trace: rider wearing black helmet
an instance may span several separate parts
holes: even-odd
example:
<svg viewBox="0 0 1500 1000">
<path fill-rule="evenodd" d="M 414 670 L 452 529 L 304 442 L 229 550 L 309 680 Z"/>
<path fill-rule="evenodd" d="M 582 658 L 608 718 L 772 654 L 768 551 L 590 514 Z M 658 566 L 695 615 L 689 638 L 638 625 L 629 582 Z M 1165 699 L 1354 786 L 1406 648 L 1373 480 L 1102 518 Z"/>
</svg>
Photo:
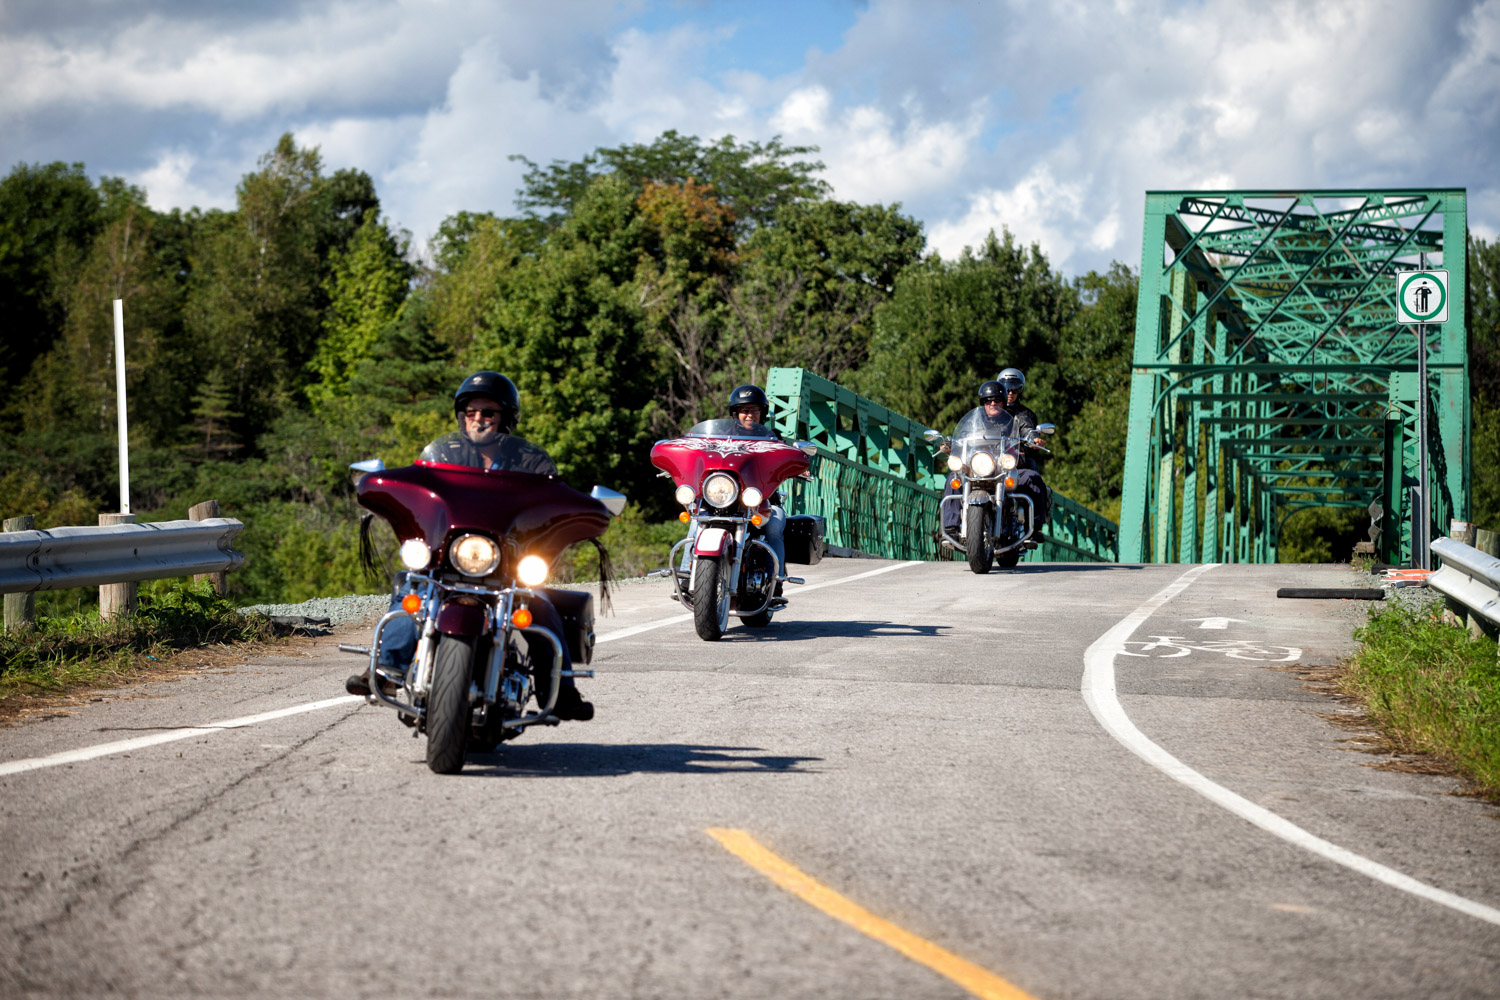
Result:
<svg viewBox="0 0 1500 1000">
<path fill-rule="evenodd" d="M 727 410 L 731 418 L 747 431 L 762 430 L 770 415 L 769 400 L 764 390 L 754 384 L 743 384 L 732 390 L 728 397 Z M 779 491 L 770 495 L 771 513 L 761 530 L 763 539 L 775 554 L 778 561 L 778 573 L 784 576 L 786 572 L 784 535 L 786 518 Z"/>
<path fill-rule="evenodd" d="M 1002 378 L 982 383 L 977 393 L 983 420 L 999 425 L 1002 433 L 1021 438 L 1033 444 L 1040 444 L 1043 439 L 1036 430 L 1036 421 L 1030 410 L 1023 407 L 1017 412 L 1007 407 L 1007 401 L 1018 397 L 1019 387 L 1012 388 L 1004 377 L 1009 371 L 1020 377 L 1020 384 L 1024 387 L 1024 378 L 1014 368 L 1001 372 Z M 1050 494 L 1036 469 L 1018 466 L 1011 474 L 1015 482 L 1013 491 L 1028 497 L 1034 506 L 1038 528 L 1045 524 L 1050 511 Z M 961 503 L 943 503 L 941 507 L 943 527 L 953 532 L 958 532 L 963 512 Z M 955 488 L 950 478 L 945 485 L 944 496 L 960 495 L 962 487 Z"/>
<path fill-rule="evenodd" d="M 545 450 L 513 434 L 521 413 L 518 389 L 508 377 L 486 369 L 466 377 L 455 393 L 453 406 L 459 429 L 434 439 L 423 450 L 418 460 L 482 469 L 556 476 L 557 468 Z M 412 617 L 402 616 L 393 619 L 383 632 L 379 662 L 380 672 L 389 678 L 400 678 L 414 656 L 417 639 Z M 564 675 L 553 712 L 559 719 L 585 721 L 594 717 L 593 704 L 582 699 L 572 679 L 565 673 L 571 669 L 570 651 L 565 643 L 562 650 Z M 533 598 L 528 604 L 537 625 L 563 635 L 562 620 L 549 600 Z M 346 690 L 353 695 L 370 694 L 366 674 L 355 674 L 346 679 Z M 391 610 L 399 609 L 407 575 L 404 571 L 396 573 Z M 547 694 L 540 671 L 537 675 L 539 699 L 545 704 Z"/>
<path fill-rule="evenodd" d="M 488 370 L 476 372 L 464 379 L 454 395 L 454 410 L 459 430 L 441 436 L 428 444 L 421 454 L 420 460 L 482 468 L 556 475 L 557 469 L 545 451 L 513 434 L 520 417 L 520 400 L 517 388 L 508 377 Z"/>
</svg>

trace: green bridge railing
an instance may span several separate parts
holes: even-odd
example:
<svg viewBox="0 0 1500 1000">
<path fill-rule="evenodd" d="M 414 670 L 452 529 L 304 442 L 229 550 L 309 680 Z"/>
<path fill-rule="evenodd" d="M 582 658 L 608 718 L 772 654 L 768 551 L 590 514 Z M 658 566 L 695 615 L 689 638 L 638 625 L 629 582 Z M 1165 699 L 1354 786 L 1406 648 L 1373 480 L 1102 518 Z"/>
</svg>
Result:
<svg viewBox="0 0 1500 1000">
<path fill-rule="evenodd" d="M 821 515 L 826 519 L 828 544 L 886 558 L 939 560 L 956 557 L 939 547 L 939 507 L 945 476 L 944 456 L 937 455 L 921 436 L 927 427 L 804 369 L 771 368 L 766 382 L 776 431 L 786 440 L 808 440 L 819 448 L 811 463 L 812 481 L 795 481 L 788 486 L 787 513 Z M 1113 522 L 1053 490 L 1051 520 L 1042 537 L 1043 544 L 1025 556 L 1029 562 L 1083 561 L 1112 562 L 1118 561 L 1118 528 Z"/>
</svg>

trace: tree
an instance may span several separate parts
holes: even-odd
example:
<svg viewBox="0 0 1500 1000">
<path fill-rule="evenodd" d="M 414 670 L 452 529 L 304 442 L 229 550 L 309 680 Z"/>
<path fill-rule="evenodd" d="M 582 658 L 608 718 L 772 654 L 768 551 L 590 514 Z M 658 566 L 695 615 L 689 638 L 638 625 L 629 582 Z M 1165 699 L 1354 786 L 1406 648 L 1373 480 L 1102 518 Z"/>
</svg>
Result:
<svg viewBox="0 0 1500 1000">
<path fill-rule="evenodd" d="M 716 198 L 731 210 L 745 232 L 768 223 L 782 207 L 799 201 L 820 199 L 828 194 L 828 184 L 815 176 L 824 164 L 799 158 L 818 152 L 813 146 L 786 146 L 778 136 L 767 142 L 738 143 L 731 135 L 705 145 L 699 138 L 668 130 L 650 144 L 628 144 L 615 148 L 600 147 L 576 162 L 556 161 L 544 168 L 522 156 L 512 157 L 528 166 L 516 204 L 526 215 L 556 227 L 572 215 L 575 206 L 598 177 L 613 174 L 642 191 L 648 183 L 677 184 L 690 180 L 710 186 Z"/>
<path fill-rule="evenodd" d="M 374 210 L 370 210 L 345 250 L 331 250 L 330 274 L 324 285 L 330 301 L 323 323 L 323 336 L 308 367 L 320 381 L 307 387 L 307 395 L 315 407 L 333 397 L 347 394 L 349 374 L 356 363 L 373 355 L 383 328 L 394 320 L 407 294 L 412 268 L 404 258 L 404 248 L 378 218 Z"/>
<path fill-rule="evenodd" d="M 876 309 L 870 361 L 859 374 L 857 388 L 888 407 L 946 431 L 975 404 L 977 387 L 1007 365 L 1023 369 L 1028 379 L 1026 402 L 1045 420 L 1059 411 L 1056 358 L 1059 335 L 1079 308 L 1076 292 L 1053 271 L 1038 247 L 1020 248 L 1007 230 L 1002 242 L 992 232 L 977 254 L 966 248 L 955 262 L 946 262 L 935 256 L 898 274 L 893 295 Z"/>
<path fill-rule="evenodd" d="M 83 164 L 55 162 L 46 166 L 19 164 L 0 183 L 0 316 L 4 317 L 6 336 L 0 339 L 0 387 L 16 386 L 37 358 L 50 348 L 61 322 L 56 294 L 65 281 L 64 275 L 80 262 L 102 225 L 100 196 L 85 174 Z"/>
</svg>

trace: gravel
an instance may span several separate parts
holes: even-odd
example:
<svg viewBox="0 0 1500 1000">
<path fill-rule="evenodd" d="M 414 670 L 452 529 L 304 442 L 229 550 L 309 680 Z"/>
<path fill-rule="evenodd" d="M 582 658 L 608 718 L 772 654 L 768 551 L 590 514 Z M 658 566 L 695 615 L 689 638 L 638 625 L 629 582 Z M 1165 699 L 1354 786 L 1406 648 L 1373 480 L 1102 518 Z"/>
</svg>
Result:
<svg viewBox="0 0 1500 1000">
<path fill-rule="evenodd" d="M 261 614 L 273 617 L 303 617 L 311 619 L 328 619 L 331 627 L 364 622 L 372 622 L 389 609 L 391 600 L 389 592 L 375 595 L 349 595 L 341 597 L 317 598 L 295 604 L 262 604 L 240 608 L 241 612 L 247 614 Z M 630 586 L 650 582 L 652 578 L 641 577 L 615 580 L 611 587 Z M 570 589 L 591 590 L 597 592 L 597 582 L 582 582 L 566 585 Z"/>
</svg>

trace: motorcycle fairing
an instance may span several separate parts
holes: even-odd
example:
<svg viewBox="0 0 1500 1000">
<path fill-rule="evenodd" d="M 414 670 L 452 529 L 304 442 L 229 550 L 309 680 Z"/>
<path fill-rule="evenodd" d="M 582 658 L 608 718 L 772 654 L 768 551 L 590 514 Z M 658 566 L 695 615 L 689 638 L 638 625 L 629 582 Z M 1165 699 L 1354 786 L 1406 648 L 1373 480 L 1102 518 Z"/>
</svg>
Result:
<svg viewBox="0 0 1500 1000">
<path fill-rule="evenodd" d="M 768 497 L 787 479 L 807 473 L 809 469 L 808 457 L 800 450 L 773 438 L 753 437 L 707 437 L 690 433 L 682 437 L 658 441 L 652 448 L 650 456 L 653 465 L 669 474 L 677 485 L 688 485 L 697 492 L 708 472 L 727 471 L 736 475 L 743 487 L 754 487 Z"/>
<path fill-rule="evenodd" d="M 437 553 L 458 533 L 475 531 L 513 542 L 516 553 L 537 554 L 551 563 L 570 544 L 603 535 L 611 518 L 603 504 L 552 476 L 518 472 L 474 469 L 467 467 L 420 461 L 410 466 L 366 474 L 357 486 L 358 503 L 389 521 L 399 539 L 421 538 Z"/>
</svg>

